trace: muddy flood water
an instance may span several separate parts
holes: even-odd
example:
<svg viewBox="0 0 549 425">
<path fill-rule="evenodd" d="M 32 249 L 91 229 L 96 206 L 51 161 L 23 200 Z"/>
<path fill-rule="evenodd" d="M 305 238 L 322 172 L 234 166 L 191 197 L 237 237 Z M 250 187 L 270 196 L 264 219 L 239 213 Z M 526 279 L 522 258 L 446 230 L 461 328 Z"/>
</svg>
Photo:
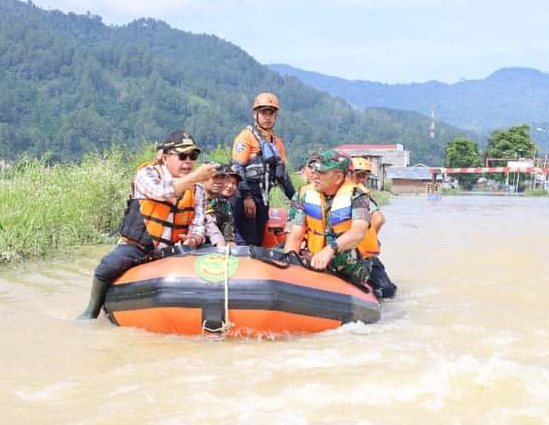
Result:
<svg viewBox="0 0 549 425">
<path fill-rule="evenodd" d="M 8 425 L 86 425 L 271 424 L 417 425 L 433 424 L 464 425 L 549 425 L 549 198 L 463 196 L 430 201 L 423 197 L 399 197 L 383 208 L 387 221 L 382 231 L 382 259 L 399 288 L 397 298 L 384 303 L 381 321 L 370 326 L 356 323 L 322 334 L 274 339 L 229 339 L 214 342 L 196 338 L 159 335 L 135 329 L 113 327 L 102 314 L 97 321 L 79 322 L 73 320 L 87 304 L 93 268 L 110 246 L 92 247 L 87 255 L 0 268 L 0 361 L 0 423 Z"/>
</svg>

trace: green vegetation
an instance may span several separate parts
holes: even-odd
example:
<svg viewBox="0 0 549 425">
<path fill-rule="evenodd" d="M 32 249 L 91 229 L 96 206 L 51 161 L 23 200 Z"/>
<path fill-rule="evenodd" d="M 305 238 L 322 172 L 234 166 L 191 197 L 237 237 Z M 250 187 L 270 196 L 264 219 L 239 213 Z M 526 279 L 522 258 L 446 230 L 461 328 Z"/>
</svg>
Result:
<svg viewBox="0 0 549 425">
<path fill-rule="evenodd" d="M 524 195 L 529 196 L 547 196 L 549 195 L 549 191 L 548 191 L 544 189 L 527 189 L 524 191 Z"/>
<path fill-rule="evenodd" d="M 537 146 L 530 136 L 529 131 L 530 129 L 528 124 L 521 124 L 505 129 L 501 129 L 493 131 L 487 141 L 487 146 L 481 153 L 476 142 L 463 138 L 456 138 L 449 142 L 445 148 L 445 167 L 476 167 L 482 165 L 481 158 L 487 166 L 506 166 L 507 162 L 517 160 L 520 158 L 534 158 L 538 150 Z"/>
<path fill-rule="evenodd" d="M 486 164 L 490 166 L 506 166 L 508 161 L 516 161 L 523 158 L 530 159 L 535 158 L 538 149 L 535 143 L 531 140 L 529 130 L 529 125 L 523 124 L 506 129 L 493 131 L 489 138 L 486 149 L 482 154 Z M 516 177 L 520 182 L 518 192 L 526 188 L 530 179 L 528 173 L 521 173 Z M 505 177 L 503 174 L 495 175 L 489 175 L 489 177 L 503 184 L 505 183 Z"/>
<path fill-rule="evenodd" d="M 463 167 L 473 167 L 480 166 L 481 162 L 478 145 L 476 142 L 463 138 L 456 138 L 447 145 L 445 149 L 445 166 L 458 168 Z M 478 176 L 474 174 L 461 174 L 456 176 L 461 187 L 468 190 L 470 189 L 478 178 Z"/>
<path fill-rule="evenodd" d="M 341 98 L 333 97 L 304 84 L 294 77 L 283 77 L 260 64 L 237 46 L 211 35 L 195 34 L 174 29 L 162 21 L 142 18 L 124 26 L 105 26 L 99 16 L 67 14 L 39 9 L 30 2 L 2 0 L 0 6 L 0 159 L 16 160 L 24 151 L 35 158 L 50 151 L 49 162 L 79 161 L 83 154 L 102 152 L 114 145 L 124 146 L 131 152 L 141 152 L 144 140 L 161 140 L 169 131 L 184 128 L 191 132 L 201 147 L 207 152 L 219 146 L 229 146 L 242 127 L 251 122 L 251 101 L 259 91 L 269 90 L 279 95 L 282 107 L 276 130 L 284 141 L 294 166 L 300 165 L 309 150 L 344 143 L 402 143 L 410 151 L 413 163 L 441 164 L 443 157 L 443 147 L 450 139 L 464 135 L 461 130 L 440 123 L 434 140 L 428 134 L 429 118 L 416 113 L 379 108 L 356 111 Z"/>
<path fill-rule="evenodd" d="M 44 160 L 22 158 L 0 175 L 0 262 L 7 262 L 32 257 L 40 257 L 52 254 L 61 249 L 84 244 L 97 244 L 105 241 L 106 235 L 119 225 L 129 192 L 129 183 L 132 169 L 128 166 L 129 162 L 122 152 L 115 150 L 102 155 L 87 155 L 80 165 L 61 165 L 47 166 Z"/>
<path fill-rule="evenodd" d="M 372 191 L 372 196 L 378 205 L 380 206 L 389 204 L 390 202 L 391 195 L 389 191 L 391 189 L 386 189 L 387 191 Z"/>
<path fill-rule="evenodd" d="M 447 196 L 454 196 L 459 194 L 459 190 L 455 188 L 446 188 L 444 187 L 440 189 L 441 194 Z"/>
<path fill-rule="evenodd" d="M 510 160 L 517 160 L 520 158 L 534 158 L 538 150 L 536 144 L 531 140 L 529 132 L 530 129 L 528 124 L 524 124 L 514 126 L 508 129 L 493 131 L 488 140 L 487 146 L 483 154 L 484 160 L 490 160 L 489 166 L 504 166 Z"/>
</svg>

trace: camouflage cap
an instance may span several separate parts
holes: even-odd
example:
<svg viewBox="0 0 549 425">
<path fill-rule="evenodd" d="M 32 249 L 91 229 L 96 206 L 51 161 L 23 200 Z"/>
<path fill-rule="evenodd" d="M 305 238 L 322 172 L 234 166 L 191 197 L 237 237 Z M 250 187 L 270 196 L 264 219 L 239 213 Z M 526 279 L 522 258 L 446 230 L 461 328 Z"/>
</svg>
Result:
<svg viewBox="0 0 549 425">
<path fill-rule="evenodd" d="M 306 161 L 305 165 L 309 167 L 313 167 L 315 162 L 318 162 L 320 159 L 320 153 L 317 151 L 310 153 L 307 158 Z"/>
<path fill-rule="evenodd" d="M 350 161 L 349 157 L 340 153 L 335 150 L 327 150 L 322 153 L 318 161 L 314 163 L 315 171 L 320 172 L 325 172 L 331 170 L 338 170 L 347 173 L 349 167 Z"/>
<path fill-rule="evenodd" d="M 235 176 L 240 182 L 241 178 L 241 177 L 239 173 L 235 170 L 234 165 L 230 164 L 226 164 L 224 169 L 225 173 L 226 174 L 230 176 Z"/>
<path fill-rule="evenodd" d="M 167 152 L 171 150 L 174 150 L 179 153 L 188 153 L 194 151 L 201 152 L 201 150 L 196 144 L 193 138 L 190 134 L 183 130 L 177 130 L 169 133 L 163 143 L 164 152 Z"/>
</svg>

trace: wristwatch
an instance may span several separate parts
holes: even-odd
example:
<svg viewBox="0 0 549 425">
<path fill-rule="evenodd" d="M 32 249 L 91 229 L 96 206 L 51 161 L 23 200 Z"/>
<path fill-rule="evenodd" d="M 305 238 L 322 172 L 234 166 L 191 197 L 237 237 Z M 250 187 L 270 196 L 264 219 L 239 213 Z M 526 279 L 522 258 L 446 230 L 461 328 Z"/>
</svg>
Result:
<svg viewBox="0 0 549 425">
<path fill-rule="evenodd" d="M 335 240 L 331 242 L 330 242 L 328 246 L 333 250 L 334 254 L 337 254 L 339 250 L 339 248 L 336 241 Z"/>
</svg>

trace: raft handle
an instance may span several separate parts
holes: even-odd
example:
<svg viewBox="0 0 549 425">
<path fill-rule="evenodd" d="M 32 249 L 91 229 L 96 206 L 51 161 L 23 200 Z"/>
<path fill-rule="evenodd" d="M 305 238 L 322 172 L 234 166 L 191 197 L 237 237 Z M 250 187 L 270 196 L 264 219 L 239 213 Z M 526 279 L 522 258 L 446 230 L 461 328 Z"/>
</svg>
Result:
<svg viewBox="0 0 549 425">
<path fill-rule="evenodd" d="M 250 254 L 252 258 L 257 259 L 267 264 L 272 265 L 278 268 L 284 269 L 289 268 L 290 264 L 288 261 L 287 255 L 278 250 L 274 249 L 266 248 L 258 246 L 250 245 Z"/>
</svg>

